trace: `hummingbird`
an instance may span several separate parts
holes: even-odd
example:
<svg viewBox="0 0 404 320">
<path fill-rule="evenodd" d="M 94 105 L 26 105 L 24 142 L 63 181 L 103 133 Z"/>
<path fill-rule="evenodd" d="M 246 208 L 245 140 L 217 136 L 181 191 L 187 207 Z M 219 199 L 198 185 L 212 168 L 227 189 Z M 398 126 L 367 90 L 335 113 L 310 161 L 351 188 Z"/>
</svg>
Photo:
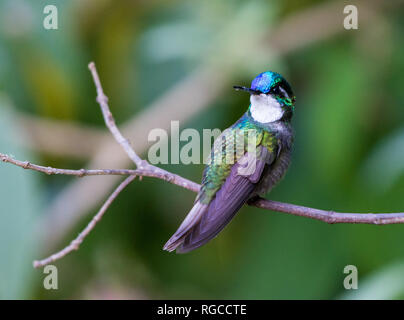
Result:
<svg viewBox="0 0 404 320">
<path fill-rule="evenodd" d="M 234 86 L 234 89 L 250 93 L 250 104 L 248 109 L 237 122 L 223 132 L 216 140 L 211 151 L 210 160 L 203 172 L 201 187 L 192 208 L 178 229 L 162 248 L 170 252 L 176 250 L 177 253 L 186 253 L 202 246 L 215 237 L 226 226 L 245 203 L 265 194 L 273 188 L 282 178 L 286 172 L 290 162 L 293 140 L 293 130 L 291 124 L 291 120 L 294 111 L 295 97 L 289 83 L 277 72 L 267 71 L 258 75 L 252 82 L 250 87 Z M 245 142 L 247 133 L 253 135 L 253 145 L 244 143 L 239 147 L 238 141 Z M 236 148 L 228 148 L 230 141 L 236 141 Z M 247 167 L 251 170 L 242 171 Z M 221 145 L 218 141 L 224 141 Z"/>
</svg>

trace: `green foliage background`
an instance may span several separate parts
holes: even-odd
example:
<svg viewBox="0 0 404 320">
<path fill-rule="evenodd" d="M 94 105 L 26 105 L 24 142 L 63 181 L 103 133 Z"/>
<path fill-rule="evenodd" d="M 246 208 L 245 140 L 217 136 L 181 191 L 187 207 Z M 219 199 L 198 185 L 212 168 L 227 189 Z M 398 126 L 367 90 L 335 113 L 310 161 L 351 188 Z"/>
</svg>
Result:
<svg viewBox="0 0 404 320">
<path fill-rule="evenodd" d="M 119 124 L 133 117 L 201 66 L 211 65 L 217 70 L 225 69 L 229 76 L 219 97 L 196 117 L 180 124 L 182 128 L 227 128 L 248 108 L 247 97 L 230 89 L 233 84 L 247 85 L 255 75 L 266 70 L 280 71 L 291 83 L 297 97 L 294 125 L 296 134 L 293 162 L 285 179 L 267 197 L 271 199 L 343 212 L 398 212 L 404 210 L 404 39 L 404 6 L 393 0 L 389 6 L 372 6 L 371 22 L 362 25 L 362 6 L 365 1 L 359 2 L 359 30 L 343 30 L 343 8 L 346 2 L 330 1 L 272 1 L 210 0 L 186 1 L 64 0 L 52 1 L 0 0 L 0 152 L 14 155 L 18 159 L 59 167 L 78 168 L 85 167 L 89 159 L 77 159 L 46 153 L 22 143 L 19 120 L 24 114 L 105 130 L 95 99 L 95 91 L 87 67 L 89 61 L 96 61 L 113 112 Z M 127 298 L 316 299 L 365 298 L 395 299 L 404 297 L 404 226 L 330 225 L 307 219 L 245 207 L 219 237 L 201 249 L 186 255 L 167 254 L 160 248 L 175 230 L 193 203 L 194 194 L 161 181 L 146 179 L 134 182 L 111 207 L 102 221 L 78 251 L 56 263 L 59 271 L 59 289 L 54 291 L 42 289 L 43 272 L 32 268 L 31 262 L 68 243 L 88 221 L 96 208 L 90 212 L 58 244 L 43 243 L 47 231 L 40 227 L 47 206 L 71 179 L 64 177 L 48 177 L 0 163 L 0 299 Z M 252 45 L 251 38 L 270 33 L 281 24 L 300 12 L 315 15 L 317 8 L 332 7 L 340 18 L 340 31 L 319 41 L 300 40 L 308 44 L 285 55 L 275 56 L 271 50 L 263 53 Z M 51 32 L 42 28 L 45 4 L 57 4 L 60 29 Z M 347 292 L 343 287 L 343 268 L 351 263 L 359 269 L 359 290 Z M 203 165 L 173 165 L 164 167 L 196 181 L 200 181 Z M 326 29 L 329 22 L 325 20 L 314 29 Z M 370 1 L 371 6 L 383 1 Z M 128 137 L 136 144 L 136 137 Z"/>
</svg>

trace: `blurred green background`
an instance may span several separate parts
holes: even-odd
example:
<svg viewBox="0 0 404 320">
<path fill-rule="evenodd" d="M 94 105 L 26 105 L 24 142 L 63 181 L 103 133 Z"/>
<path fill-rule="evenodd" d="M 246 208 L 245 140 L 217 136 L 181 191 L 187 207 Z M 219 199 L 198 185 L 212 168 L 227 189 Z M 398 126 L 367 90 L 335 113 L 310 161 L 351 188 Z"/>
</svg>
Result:
<svg viewBox="0 0 404 320">
<path fill-rule="evenodd" d="M 293 122 L 296 134 L 293 162 L 284 180 L 267 197 L 271 199 L 342 212 L 399 212 L 404 210 L 404 38 L 404 1 L 280 1 L 202 0 L 194 1 L 64 0 L 52 1 L 0 0 L 0 152 L 43 165 L 67 168 L 126 168 L 133 167 L 106 131 L 95 97 L 96 93 L 86 64 L 95 61 L 117 122 L 138 151 L 147 156 L 147 134 L 154 127 L 169 128 L 170 120 L 179 120 L 181 129 L 227 128 L 248 108 L 248 97 L 232 90 L 232 85 L 247 85 L 260 72 L 271 70 L 282 73 L 291 84 L 298 99 Z M 169 254 L 161 249 L 192 206 L 195 194 L 165 182 L 146 178 L 131 184 L 118 198 L 78 251 L 57 262 L 59 281 L 59 290 L 44 290 L 44 271 L 32 269 L 32 260 L 45 257 L 69 243 L 86 224 L 121 178 L 101 177 L 76 178 L 45 175 L 0 163 L 0 298 L 21 299 L 121 298 L 128 299 L 188 298 L 237 299 L 404 299 L 404 225 L 377 226 L 363 225 L 330 225 L 310 219 L 245 207 L 219 236 L 201 249 L 186 255 Z M 162 165 L 162 167 L 199 182 L 204 165 Z M 346 4 L 356 4 L 359 11 L 359 30 L 345 30 L 343 9 Z M 58 9 L 59 30 L 44 30 L 43 24 L 45 4 L 55 4 Z M 355 265 L 359 272 L 359 290 L 346 291 L 343 286 L 345 265 Z"/>
</svg>

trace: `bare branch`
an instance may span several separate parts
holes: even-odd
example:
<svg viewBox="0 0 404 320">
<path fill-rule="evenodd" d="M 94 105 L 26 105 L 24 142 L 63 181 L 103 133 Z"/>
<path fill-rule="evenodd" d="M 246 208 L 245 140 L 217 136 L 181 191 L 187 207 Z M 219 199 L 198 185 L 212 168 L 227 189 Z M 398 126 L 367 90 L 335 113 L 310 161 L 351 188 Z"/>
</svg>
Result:
<svg viewBox="0 0 404 320">
<path fill-rule="evenodd" d="M 108 198 L 96 215 L 92 219 L 89 223 L 83 230 L 70 244 L 60 251 L 42 260 L 37 260 L 33 262 L 34 268 L 42 267 L 53 262 L 62 258 L 74 250 L 78 250 L 80 245 L 84 240 L 87 235 L 94 229 L 96 225 L 101 219 L 109 207 L 122 190 L 134 180 L 137 176 L 130 176 L 125 179 L 115 190 Z"/>
<path fill-rule="evenodd" d="M 50 175 L 66 175 L 80 177 L 89 176 L 112 175 L 131 175 L 141 177 L 151 177 L 166 181 L 173 184 L 195 192 L 199 192 L 199 185 L 182 177 L 168 172 L 159 168 L 149 165 L 148 164 L 148 169 L 138 169 L 134 170 L 126 169 L 96 169 L 92 170 L 84 169 L 75 170 L 67 169 L 62 169 L 37 165 L 31 163 L 27 161 L 20 161 L 2 153 L 0 153 L 0 161 L 15 165 L 24 169 L 28 169 Z"/>
<path fill-rule="evenodd" d="M 101 175 L 138 175 L 139 170 L 118 169 L 98 169 L 94 170 L 80 169 L 79 170 L 63 169 L 42 166 L 33 164 L 28 161 L 21 161 L 0 152 L 0 161 L 8 163 L 13 164 L 24 169 L 28 169 L 39 172 L 44 173 L 48 175 L 68 175 L 80 177 L 88 176 Z"/>
<path fill-rule="evenodd" d="M 147 162 L 139 157 L 133 149 L 130 144 L 129 140 L 124 137 L 121 133 L 117 127 L 114 119 L 110 111 L 108 104 L 108 98 L 104 93 L 94 62 L 91 62 L 88 66 L 91 72 L 96 87 L 97 93 L 97 97 L 96 99 L 99 104 L 101 108 L 105 123 L 117 142 L 121 145 L 129 157 L 136 165 L 140 169 L 144 168 L 147 164 Z"/>
<path fill-rule="evenodd" d="M 93 61 L 89 66 L 97 89 L 98 99 L 107 126 L 117 141 L 122 147 L 137 166 L 137 170 L 104 169 L 90 170 L 83 169 L 79 170 L 58 169 L 50 167 L 44 167 L 21 161 L 0 153 L 0 160 L 26 169 L 30 169 L 48 174 L 62 174 L 82 177 L 88 175 L 130 175 L 115 190 L 83 231 L 66 247 L 62 250 L 41 261 L 34 261 L 34 267 L 41 267 L 57 260 L 63 257 L 72 251 L 77 250 L 85 238 L 100 220 L 113 201 L 124 188 L 138 176 L 146 176 L 153 177 L 164 180 L 195 192 L 199 191 L 200 185 L 194 182 L 150 164 L 138 156 L 129 143 L 127 139 L 125 139 L 116 126 L 115 121 L 109 109 L 107 98 L 103 92 L 101 84 Z M 340 213 L 267 200 L 262 198 L 257 198 L 247 204 L 269 210 L 287 213 L 294 215 L 311 218 L 329 223 L 354 223 L 375 224 L 379 225 L 404 223 L 404 213 L 381 213 L 377 214 L 369 213 L 365 214 L 355 213 Z"/>
<path fill-rule="evenodd" d="M 317 209 L 269 200 L 261 198 L 249 203 L 249 205 L 264 209 L 286 213 L 298 216 L 302 216 L 332 224 L 339 223 L 372 224 L 395 224 L 404 223 L 404 213 L 346 213 L 342 213 Z M 100 175 L 129 175 L 143 177 L 150 177 L 160 179 L 179 186 L 194 192 L 199 192 L 200 185 L 194 182 L 151 165 L 148 166 L 149 169 L 136 170 L 122 169 L 100 169 L 90 170 L 84 169 L 76 170 L 55 168 L 36 165 L 26 161 L 17 160 L 0 152 L 0 159 L 1 161 L 13 164 L 24 169 L 29 169 L 51 175 L 69 175 L 78 177 Z"/>
<path fill-rule="evenodd" d="M 395 224 L 404 223 L 404 213 L 346 213 L 342 213 L 317 209 L 269 200 L 261 198 L 249 203 L 249 205 L 264 209 L 286 213 L 298 216 L 302 216 L 332 224 L 340 223 L 371 224 Z M 69 175 L 79 177 L 101 175 L 129 175 L 143 177 L 151 177 L 166 181 L 194 192 L 198 192 L 200 187 L 198 184 L 182 177 L 162 170 L 153 166 L 149 165 L 150 170 L 110 169 L 97 169 L 93 170 L 83 169 L 76 170 L 47 167 L 33 164 L 27 161 L 23 161 L 17 160 L 7 155 L 0 153 L 0 160 L 15 165 L 24 169 L 28 169 L 51 175 Z"/>
<path fill-rule="evenodd" d="M 166 177 L 169 181 L 182 186 L 187 189 L 192 188 L 196 188 L 195 183 L 184 178 L 150 164 L 145 160 L 141 159 L 134 150 L 127 139 L 122 134 L 116 125 L 115 120 L 108 106 L 108 98 L 104 93 L 102 87 L 94 62 L 90 62 L 88 66 L 92 74 L 97 91 L 97 101 L 99 104 L 103 113 L 106 126 L 108 127 L 115 139 L 121 146 L 132 160 L 143 173 L 152 173 L 159 176 Z"/>
<path fill-rule="evenodd" d="M 343 213 L 312 208 L 274 201 L 259 198 L 256 201 L 249 203 L 250 205 L 269 210 L 276 211 L 309 218 L 322 221 L 331 224 L 343 223 L 358 224 L 373 224 L 377 225 L 396 224 L 400 224 L 404 223 L 404 213 Z"/>
</svg>

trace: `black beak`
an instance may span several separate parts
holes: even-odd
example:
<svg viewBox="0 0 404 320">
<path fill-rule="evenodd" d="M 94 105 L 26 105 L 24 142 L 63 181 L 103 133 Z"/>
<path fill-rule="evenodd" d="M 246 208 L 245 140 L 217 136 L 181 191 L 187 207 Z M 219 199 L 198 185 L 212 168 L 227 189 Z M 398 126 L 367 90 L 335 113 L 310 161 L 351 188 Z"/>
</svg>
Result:
<svg viewBox="0 0 404 320">
<path fill-rule="evenodd" d="M 249 88 L 242 86 L 233 86 L 234 89 L 238 91 L 245 91 L 251 93 L 249 94 L 253 94 L 258 95 L 262 93 L 260 91 Z"/>
</svg>

